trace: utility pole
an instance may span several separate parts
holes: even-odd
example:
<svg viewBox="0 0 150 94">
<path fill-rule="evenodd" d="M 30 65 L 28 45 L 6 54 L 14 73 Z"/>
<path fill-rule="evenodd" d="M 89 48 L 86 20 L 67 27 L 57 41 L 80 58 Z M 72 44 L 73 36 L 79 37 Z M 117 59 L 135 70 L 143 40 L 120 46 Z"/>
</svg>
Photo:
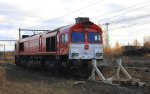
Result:
<svg viewBox="0 0 150 94">
<path fill-rule="evenodd" d="M 21 29 L 19 27 L 19 39 L 21 39 Z"/>
<path fill-rule="evenodd" d="M 108 29 L 109 23 L 104 24 L 106 25 L 105 38 L 105 46 L 108 47 L 109 47 L 109 38 Z"/>
</svg>

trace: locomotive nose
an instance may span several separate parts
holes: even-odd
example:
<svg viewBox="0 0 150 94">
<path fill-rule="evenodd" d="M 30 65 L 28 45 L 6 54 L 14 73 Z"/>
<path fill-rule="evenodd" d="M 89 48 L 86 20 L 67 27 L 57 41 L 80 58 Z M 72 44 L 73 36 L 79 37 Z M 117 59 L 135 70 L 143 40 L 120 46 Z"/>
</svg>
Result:
<svg viewBox="0 0 150 94">
<path fill-rule="evenodd" d="M 77 44 L 73 43 L 75 44 L 70 44 L 70 45 L 69 59 L 93 59 L 91 58 L 102 59 L 103 58 L 103 54 L 102 49 L 103 45 L 97 44 Z"/>
</svg>

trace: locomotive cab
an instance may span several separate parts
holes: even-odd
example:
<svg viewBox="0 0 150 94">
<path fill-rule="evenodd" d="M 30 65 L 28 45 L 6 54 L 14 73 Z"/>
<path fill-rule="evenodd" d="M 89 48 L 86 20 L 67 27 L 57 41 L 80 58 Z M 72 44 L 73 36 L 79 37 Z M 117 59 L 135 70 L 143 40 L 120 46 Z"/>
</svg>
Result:
<svg viewBox="0 0 150 94">
<path fill-rule="evenodd" d="M 101 59 L 103 58 L 103 54 L 102 49 L 103 51 L 102 38 L 102 30 L 96 25 L 90 21 L 88 20 L 90 19 L 81 19 L 81 20 L 80 22 L 80 18 L 78 18 L 76 23 L 78 23 L 74 26 L 73 26 L 71 31 L 70 32 L 70 39 L 69 52 L 68 56 L 69 54 L 69 59 L 93 59 L 93 58 L 97 59 Z"/>
</svg>

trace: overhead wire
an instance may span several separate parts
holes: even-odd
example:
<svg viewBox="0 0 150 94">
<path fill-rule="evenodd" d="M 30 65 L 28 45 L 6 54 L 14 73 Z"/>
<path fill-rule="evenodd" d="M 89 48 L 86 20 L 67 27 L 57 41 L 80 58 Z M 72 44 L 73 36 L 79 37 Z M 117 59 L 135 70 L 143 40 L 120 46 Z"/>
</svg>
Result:
<svg viewBox="0 0 150 94">
<path fill-rule="evenodd" d="M 93 3 L 87 6 L 76 10 L 71 12 L 59 17 L 57 17 L 53 19 L 51 19 L 47 21 L 42 23 L 42 24 L 53 21 L 64 17 L 68 15 L 79 11 L 83 9 L 87 9 L 85 8 L 90 7 L 100 2 L 104 1 L 105 0 L 100 0 L 100 1 Z M 130 6 L 126 8 L 115 11 L 112 12 L 108 14 L 104 14 L 100 16 L 109 15 L 113 13 L 114 13 L 128 9 L 134 7 L 141 5 L 145 3 L 150 2 L 150 0 L 144 2 L 131 6 Z M 143 6 L 139 8 L 137 8 L 133 10 L 126 12 L 122 14 L 111 17 L 111 18 L 118 17 L 118 16 L 126 14 L 139 9 L 149 6 L 150 5 L 145 5 L 147 6 Z M 102 19 L 104 20 L 108 19 L 107 17 L 106 19 Z M 37 25 L 40 26 L 41 24 Z M 57 26 L 52 26 L 55 27 Z"/>
<path fill-rule="evenodd" d="M 150 21 L 148 21 L 141 23 L 137 23 L 126 26 L 122 26 L 114 28 L 110 28 L 109 30 L 112 31 L 113 30 L 126 28 L 136 26 L 141 25 L 150 24 Z"/>
<path fill-rule="evenodd" d="M 77 12 L 79 11 L 87 8 L 95 5 L 101 2 L 105 1 L 106 0 L 101 0 L 96 2 L 81 8 L 73 11 L 65 14 L 61 16 L 48 20 L 47 21 L 40 24 L 38 26 L 42 24 L 47 23 L 52 21 L 57 20 L 64 17 Z"/>
<path fill-rule="evenodd" d="M 93 19 L 107 15 L 108 15 L 118 12 L 128 9 L 130 9 L 130 8 L 138 6 L 143 4 L 146 3 L 150 2 L 150 0 L 146 1 L 145 1 L 131 6 L 117 10 L 109 13 L 104 14 L 94 17 L 90 18 Z"/>
<path fill-rule="evenodd" d="M 100 21 L 98 22 L 103 21 L 110 19 L 115 18 L 128 13 L 138 10 L 144 8 L 148 6 L 150 6 L 150 4 L 144 6 L 131 10 L 132 11 L 128 11 L 124 13 L 111 17 L 100 20 Z"/>
<path fill-rule="evenodd" d="M 111 24 L 115 24 L 128 21 L 128 22 L 131 21 L 138 20 L 146 18 L 149 18 L 150 16 L 150 14 L 146 14 L 148 15 L 143 15 L 139 16 L 126 19 L 118 20 L 119 21 L 110 22 Z"/>
<path fill-rule="evenodd" d="M 90 5 L 89 5 L 87 6 L 82 8 L 69 13 L 59 17 L 46 21 L 45 23 L 55 20 L 60 19 L 58 18 L 62 18 L 66 16 L 75 12 L 79 12 L 77 11 L 84 9 L 88 7 L 90 7 Z M 113 13 L 121 11 L 127 9 L 137 6 L 141 5 L 145 3 L 150 2 L 150 0 L 143 2 L 129 7 L 119 10 L 112 12 Z M 150 5 L 145 5 L 147 6 L 143 6 L 139 8 L 137 8 L 133 10 L 126 12 L 122 14 L 111 17 L 112 18 L 117 17 L 121 15 L 123 15 L 129 13 L 133 11 L 135 11 L 142 8 L 149 6 Z M 104 20 L 111 19 L 109 18 L 105 18 L 107 19 L 102 19 Z M 98 2 L 92 4 L 91 5 L 93 5 L 98 4 L 96 3 Z M 102 16 L 106 15 L 105 13 L 104 15 L 100 15 Z M 103 0 L 101 0 L 102 3 Z M 100 2 L 99 0 L 98 3 L 99 2 Z M 109 15 L 108 13 L 107 15 Z M 111 13 L 110 12 L 110 14 L 111 14 Z M 55 27 L 56 27 L 56 26 L 55 25 Z"/>
<path fill-rule="evenodd" d="M 62 18 L 71 14 L 79 11 L 87 8 L 99 3 L 104 1 L 105 0 L 101 0 L 99 1 L 86 6 L 79 9 L 73 11 L 69 13 L 62 15 L 64 16 L 57 17 L 53 19 L 47 20 L 49 21 L 56 20 L 60 18 Z"/>
<path fill-rule="evenodd" d="M 150 16 L 150 14 L 145 14 L 147 15 L 142 15 L 129 18 L 125 19 L 121 19 L 116 21 L 109 22 L 110 25 L 116 24 L 115 25 L 120 23 L 128 21 L 129 22 L 130 21 L 141 20 L 139 19 L 149 18 Z M 104 24 L 100 24 L 102 25 L 106 25 L 106 23 L 102 23 Z"/>
</svg>

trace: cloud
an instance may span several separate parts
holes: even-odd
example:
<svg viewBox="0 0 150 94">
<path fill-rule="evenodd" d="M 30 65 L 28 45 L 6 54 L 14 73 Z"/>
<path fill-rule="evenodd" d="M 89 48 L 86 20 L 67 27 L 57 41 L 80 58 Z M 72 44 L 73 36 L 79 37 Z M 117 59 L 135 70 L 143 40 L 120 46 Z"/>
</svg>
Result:
<svg viewBox="0 0 150 94">
<path fill-rule="evenodd" d="M 3 29 L 10 29 L 8 30 L 15 28 L 15 25 L 14 25 L 10 23 L 0 23 L 0 27 L 1 31 Z"/>
<path fill-rule="evenodd" d="M 5 17 L 6 19 L 19 20 L 20 20 L 24 17 L 22 16 L 28 15 L 23 11 L 21 10 L 16 7 L 12 6 L 8 4 L 6 4 L 0 3 L 0 15 L 6 16 Z"/>
<path fill-rule="evenodd" d="M 0 36 L 0 40 L 8 40 L 6 39 L 10 40 L 8 39 L 12 40 L 10 39 L 14 40 L 18 39 L 19 35 L 17 34 L 19 34 L 18 29 L 10 29 L 12 30 L 6 29 L 8 30 L 4 29 L 1 29 L 0 34 L 1 38 Z"/>
<path fill-rule="evenodd" d="M 150 24 L 146 24 L 148 25 L 142 25 L 130 27 L 123 29 L 116 29 L 111 31 L 110 29 L 109 34 L 110 38 L 109 36 L 110 44 L 113 45 L 114 45 L 116 41 L 117 41 L 123 45 L 127 45 L 128 43 L 131 44 L 132 44 L 134 40 L 138 40 L 142 45 L 143 43 L 143 37 L 146 36 L 150 36 L 150 33 L 148 29 L 149 29 L 149 26 Z"/>
<path fill-rule="evenodd" d="M 102 2 L 100 2 L 88 7 L 85 6 L 87 6 L 95 2 L 101 1 L 99 0 L 48 0 L 12 0 L 14 1 L 8 0 L 0 0 L 0 35 L 1 39 L 18 39 L 18 28 L 41 29 L 54 29 L 58 27 L 70 24 L 75 23 L 75 22 L 74 18 L 82 16 L 84 16 L 92 18 L 91 20 L 95 22 L 96 23 L 100 21 L 101 19 L 110 18 L 110 19 L 103 21 L 103 23 L 109 22 L 121 19 L 125 19 L 137 15 L 142 15 L 146 13 L 149 13 L 150 9 L 149 7 L 146 7 L 142 9 L 119 16 L 115 18 L 111 18 L 113 16 L 121 14 L 125 12 L 127 12 L 133 8 L 108 15 L 102 16 L 104 14 L 108 14 L 114 11 L 122 9 L 131 6 L 132 6 L 145 1 L 137 0 L 130 0 L 130 3 L 126 1 L 120 0 L 110 1 L 112 0 L 105 0 Z M 118 41 L 123 44 L 126 44 L 132 40 L 137 38 L 138 40 L 142 40 L 142 38 L 146 33 L 146 35 L 150 35 L 148 32 L 149 32 L 149 25 L 145 27 L 145 25 L 143 26 L 134 27 L 130 28 L 118 29 L 111 31 L 110 32 L 110 42 L 112 45 L 117 41 Z M 124 26 L 130 25 L 134 23 L 141 22 L 139 21 L 136 21 L 132 22 L 128 22 L 120 24 L 115 25 L 114 27 Z M 60 18 L 56 20 L 52 20 L 50 19 L 57 18 L 60 17 Z M 110 25 L 109 28 L 112 28 L 113 26 Z M 82 9 L 78 11 L 76 11 L 78 9 Z M 97 18 L 93 18 L 94 17 L 95 17 L 98 16 Z M 143 33 L 140 31 L 144 31 Z M 144 6 L 145 4 L 141 5 Z M 147 4 L 150 2 L 146 3 Z"/>
</svg>

